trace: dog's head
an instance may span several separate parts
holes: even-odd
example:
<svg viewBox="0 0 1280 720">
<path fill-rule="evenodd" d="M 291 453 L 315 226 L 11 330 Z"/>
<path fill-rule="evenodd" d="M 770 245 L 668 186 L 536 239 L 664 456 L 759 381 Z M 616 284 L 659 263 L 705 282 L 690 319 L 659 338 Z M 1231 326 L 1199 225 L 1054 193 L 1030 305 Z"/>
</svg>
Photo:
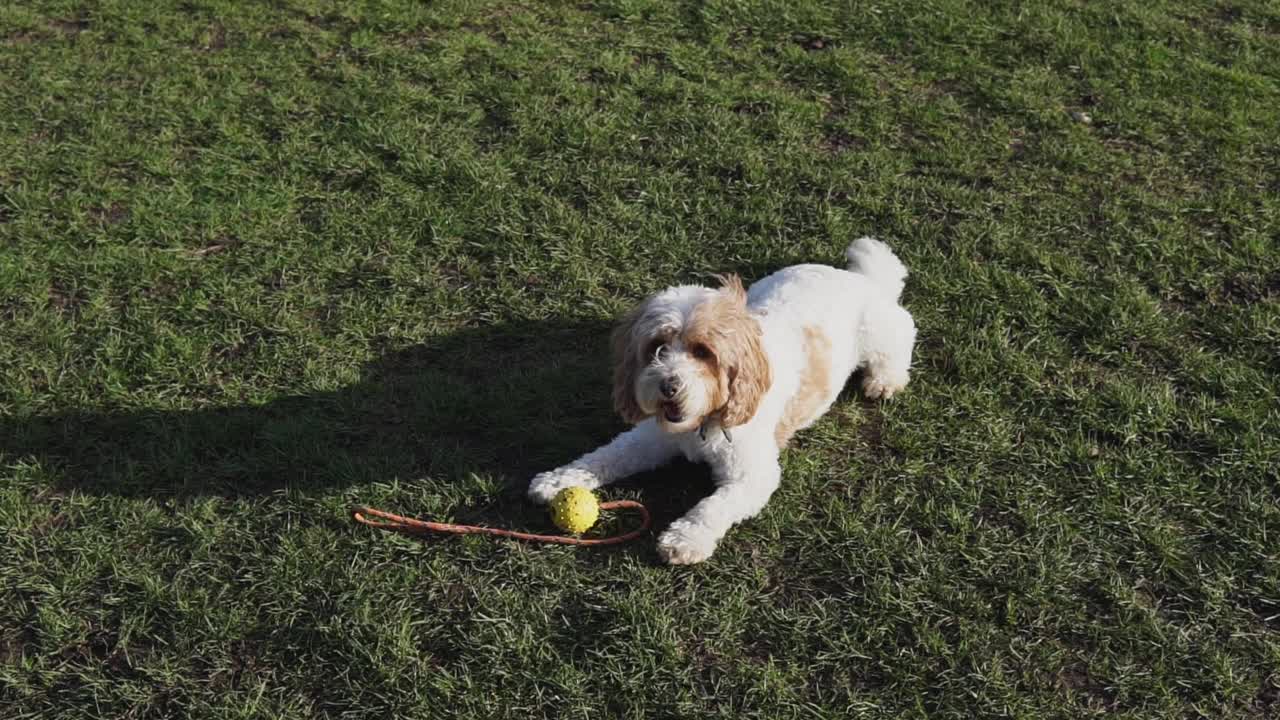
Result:
<svg viewBox="0 0 1280 720">
<path fill-rule="evenodd" d="M 737 275 L 722 276 L 720 289 L 691 286 L 672 287 L 645 300 L 622 320 L 613 333 L 615 408 L 624 419 L 633 424 L 654 416 L 663 431 L 684 432 L 700 428 L 709 417 L 715 416 L 724 427 L 739 425 L 751 419 L 771 381 L 770 368 L 762 346 L 760 326 L 747 310 L 745 289 Z"/>
</svg>

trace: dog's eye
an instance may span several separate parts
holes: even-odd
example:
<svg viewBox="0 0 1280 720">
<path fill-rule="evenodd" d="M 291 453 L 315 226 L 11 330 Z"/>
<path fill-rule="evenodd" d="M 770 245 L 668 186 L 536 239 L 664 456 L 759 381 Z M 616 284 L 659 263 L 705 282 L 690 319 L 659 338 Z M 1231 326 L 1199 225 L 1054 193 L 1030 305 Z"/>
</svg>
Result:
<svg viewBox="0 0 1280 720">
<path fill-rule="evenodd" d="M 666 343 L 661 340 L 653 340 L 647 347 L 646 356 L 651 357 L 657 357 L 664 353 L 666 349 Z"/>
<path fill-rule="evenodd" d="M 709 347 L 703 344 L 699 343 L 693 345 L 690 349 L 691 354 L 697 359 L 705 361 L 712 358 L 713 354 Z"/>
</svg>

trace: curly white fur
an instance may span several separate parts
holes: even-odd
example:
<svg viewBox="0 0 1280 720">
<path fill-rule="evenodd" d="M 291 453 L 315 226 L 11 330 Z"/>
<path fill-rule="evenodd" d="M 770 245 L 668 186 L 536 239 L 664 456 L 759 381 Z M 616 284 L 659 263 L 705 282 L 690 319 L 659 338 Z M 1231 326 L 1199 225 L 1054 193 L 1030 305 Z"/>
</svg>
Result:
<svg viewBox="0 0 1280 720">
<path fill-rule="evenodd" d="M 828 410 L 850 375 L 864 366 L 863 391 L 869 398 L 890 398 L 907 384 L 915 335 L 914 319 L 899 303 L 907 270 L 887 246 L 872 238 L 860 238 L 847 249 L 848 270 L 810 264 L 788 267 L 761 280 L 744 293 L 737 277 L 727 277 L 719 290 L 695 286 L 675 286 L 650 297 L 626 318 L 615 333 L 615 403 L 623 416 L 636 424 L 609 443 L 563 467 L 535 476 L 527 492 L 533 500 L 545 503 L 564 487 L 580 486 L 592 489 L 664 464 L 678 455 L 711 465 L 717 490 L 664 530 L 658 540 L 658 552 L 668 563 L 685 564 L 707 560 L 730 527 L 759 513 L 780 483 L 779 452 L 794 432 L 808 426 Z"/>
</svg>

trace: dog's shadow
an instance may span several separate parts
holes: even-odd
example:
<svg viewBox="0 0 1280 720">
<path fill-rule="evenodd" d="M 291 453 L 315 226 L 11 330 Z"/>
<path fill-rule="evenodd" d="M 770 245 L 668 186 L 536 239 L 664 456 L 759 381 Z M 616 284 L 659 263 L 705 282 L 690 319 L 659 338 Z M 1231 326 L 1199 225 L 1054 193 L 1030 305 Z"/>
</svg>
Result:
<svg viewBox="0 0 1280 720">
<path fill-rule="evenodd" d="M 308 492 L 390 480 L 450 484 L 480 475 L 499 479 L 495 497 L 484 499 L 469 491 L 461 501 L 488 503 L 456 517 L 461 521 L 500 522 L 521 499 L 530 475 L 557 466 L 602 443 L 624 427 L 611 409 L 607 343 L 608 323 L 521 322 L 460 331 L 421 346 L 392 353 L 365 367 L 360 381 L 339 390 L 279 399 L 262 404 L 184 411 L 70 412 L 41 416 L 12 415 L 0 418 L 0 458 L 7 466 L 27 462 L 51 476 L 56 490 L 122 497 L 190 498 L 261 496 L 287 489 Z M 693 493 L 706 488 L 705 473 L 674 467 Z M 664 500 L 655 519 L 671 519 Z"/>
</svg>

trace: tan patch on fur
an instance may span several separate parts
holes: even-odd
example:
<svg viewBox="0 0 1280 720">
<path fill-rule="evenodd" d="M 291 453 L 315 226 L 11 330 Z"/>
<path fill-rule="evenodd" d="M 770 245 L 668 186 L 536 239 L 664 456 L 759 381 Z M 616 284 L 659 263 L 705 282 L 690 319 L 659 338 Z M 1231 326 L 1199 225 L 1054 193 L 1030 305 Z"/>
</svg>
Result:
<svg viewBox="0 0 1280 720">
<path fill-rule="evenodd" d="M 719 409 L 720 420 L 726 428 L 746 423 L 754 415 L 763 396 L 771 384 L 771 371 L 763 350 L 760 326 L 746 307 L 746 292 L 740 278 L 735 275 L 720 276 L 722 286 L 715 297 L 695 308 L 682 334 L 687 347 L 702 343 L 711 351 L 712 357 L 702 363 L 704 375 L 715 391 L 711 393 L 711 407 Z"/>
<path fill-rule="evenodd" d="M 807 362 L 796 393 L 789 401 L 782 417 L 775 429 L 775 440 L 779 448 L 785 447 L 794 433 L 810 422 L 829 396 L 831 342 L 824 333 L 816 327 L 807 325 L 804 329 L 804 343 Z"/>
</svg>

